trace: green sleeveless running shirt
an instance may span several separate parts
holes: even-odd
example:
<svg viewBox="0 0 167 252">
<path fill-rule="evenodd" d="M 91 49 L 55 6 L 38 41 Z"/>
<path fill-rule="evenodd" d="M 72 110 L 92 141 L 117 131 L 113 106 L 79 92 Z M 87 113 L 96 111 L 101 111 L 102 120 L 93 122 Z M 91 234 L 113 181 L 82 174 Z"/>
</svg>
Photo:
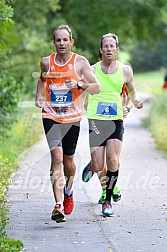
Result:
<svg viewBox="0 0 167 252">
<path fill-rule="evenodd" d="M 100 84 L 101 90 L 99 94 L 88 95 L 88 97 L 87 118 L 91 119 L 106 120 L 116 120 L 123 119 L 122 97 L 122 88 L 124 83 L 123 72 L 123 65 L 120 61 L 118 68 L 116 72 L 112 74 L 105 74 L 101 69 L 101 62 L 96 63 L 96 69 L 95 74 Z"/>
</svg>

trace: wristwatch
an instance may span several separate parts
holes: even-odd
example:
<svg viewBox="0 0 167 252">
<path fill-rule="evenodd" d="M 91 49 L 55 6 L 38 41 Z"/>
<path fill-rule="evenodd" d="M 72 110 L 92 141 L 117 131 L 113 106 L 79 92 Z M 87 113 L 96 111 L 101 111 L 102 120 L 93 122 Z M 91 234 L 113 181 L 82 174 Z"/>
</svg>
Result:
<svg viewBox="0 0 167 252">
<path fill-rule="evenodd" d="M 83 85 L 84 84 L 80 81 L 77 82 L 78 90 L 82 89 Z"/>
<path fill-rule="evenodd" d="M 126 107 L 129 114 L 130 111 L 130 108 L 128 107 Z"/>
</svg>

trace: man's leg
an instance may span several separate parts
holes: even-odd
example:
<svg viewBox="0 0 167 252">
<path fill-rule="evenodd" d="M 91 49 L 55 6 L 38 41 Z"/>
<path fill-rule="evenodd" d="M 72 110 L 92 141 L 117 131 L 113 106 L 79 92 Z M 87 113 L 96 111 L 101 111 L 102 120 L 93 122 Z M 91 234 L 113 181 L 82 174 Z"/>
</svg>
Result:
<svg viewBox="0 0 167 252">
<path fill-rule="evenodd" d="M 72 187 L 75 174 L 76 171 L 76 167 L 74 161 L 74 156 L 77 143 L 79 135 L 80 127 L 80 123 L 75 123 L 75 125 L 71 124 L 70 128 L 67 133 L 64 137 L 62 141 L 63 149 L 63 158 L 64 172 L 66 180 L 66 182 L 64 190 L 64 210 L 65 214 L 71 214 L 72 210 L 73 212 L 74 205 L 73 196 L 73 192 Z"/>
<path fill-rule="evenodd" d="M 97 175 L 99 179 L 102 189 L 102 193 L 100 199 L 98 200 L 98 204 L 103 204 L 106 196 L 106 179 L 107 167 L 105 166 L 102 171 L 103 172 L 98 172 Z M 91 160 L 84 169 L 82 173 L 82 179 L 84 182 L 88 182 L 93 176 L 95 174 L 94 169 L 92 165 L 92 164 Z M 117 183 L 114 188 L 112 197 L 115 202 L 119 201 L 121 198 L 121 194 L 118 188 Z"/>
<path fill-rule="evenodd" d="M 93 147 L 89 148 L 91 149 L 91 157 L 92 165 L 94 172 L 98 173 L 101 172 L 102 172 L 105 162 L 105 146 L 102 146 L 98 147 Z"/>
<path fill-rule="evenodd" d="M 64 172 L 66 181 L 64 191 L 64 208 L 65 214 L 71 214 L 71 211 L 72 213 L 74 207 L 73 194 L 72 185 L 73 187 L 73 182 L 76 170 L 76 167 L 74 161 L 74 155 L 69 155 L 71 156 L 65 155 L 64 154 L 63 162 L 64 168 Z"/>
<path fill-rule="evenodd" d="M 97 148 L 91 148 L 91 152 L 92 166 L 94 172 L 96 172 L 100 182 L 102 189 L 102 196 L 99 201 L 99 203 L 103 204 L 102 203 L 101 201 L 105 199 L 106 193 L 106 171 L 104 165 L 105 167 L 105 146 L 101 146 Z"/>
<path fill-rule="evenodd" d="M 62 204 L 63 200 L 63 195 L 64 181 L 64 175 L 62 167 L 63 156 L 62 152 L 62 148 L 60 147 L 55 147 L 51 152 L 51 173 L 50 171 L 51 176 L 51 180 L 54 196 L 56 204 L 57 202 Z"/>
<path fill-rule="evenodd" d="M 111 199 L 112 193 L 113 195 L 113 190 L 118 178 L 119 162 L 119 158 L 122 146 L 122 141 L 121 141 L 117 139 L 111 139 L 107 141 L 106 152 L 106 161 L 108 170 L 106 176 L 107 174 L 107 179 L 108 181 L 106 183 L 107 187 L 106 188 L 106 199 L 110 201 Z"/>
<path fill-rule="evenodd" d="M 50 177 L 52 185 L 53 192 L 55 200 L 55 206 L 52 212 L 52 214 L 51 219 L 57 222 L 62 222 L 66 221 L 64 214 L 63 205 L 63 191 L 65 180 L 63 171 L 62 166 L 63 156 L 62 141 L 61 124 L 57 123 L 50 119 L 45 119 L 44 117 L 43 122 L 43 124 L 46 136 L 47 141 L 50 149 L 51 157 L 51 162 Z"/>
<path fill-rule="evenodd" d="M 112 198 L 114 188 L 117 182 L 118 177 L 119 163 L 119 158 L 122 145 L 122 141 L 117 139 L 111 139 L 107 141 L 106 152 L 106 160 L 108 171 L 107 169 L 106 180 L 106 196 L 104 204 L 102 206 L 102 211 L 103 215 L 108 216 L 112 216 L 113 214 L 113 212 L 111 204 L 111 196 Z"/>
<path fill-rule="evenodd" d="M 98 202 L 99 204 L 103 204 L 105 200 L 106 194 L 106 181 L 107 167 L 105 166 L 102 171 L 101 173 L 98 173 L 98 177 L 102 188 L 102 193 L 100 198 Z M 112 199 L 113 197 L 113 201 L 118 202 L 121 198 L 121 194 L 117 185 L 116 183 L 113 190 Z"/>
<path fill-rule="evenodd" d="M 63 170 L 62 168 L 63 152 L 61 147 L 55 147 L 51 152 L 51 169 L 50 174 L 54 197 L 55 199 L 55 206 L 52 212 L 52 216 L 51 219 L 57 222 L 65 222 L 66 220 L 65 215 L 64 217 L 63 202 L 63 194 L 64 184 L 65 182 Z"/>
<path fill-rule="evenodd" d="M 74 155 L 69 155 L 71 156 L 65 155 L 64 154 L 63 163 L 64 167 L 64 171 L 66 182 L 66 189 L 71 190 L 73 183 L 74 178 L 76 171 L 76 166 L 74 162 Z"/>
<path fill-rule="evenodd" d="M 102 172 L 97 174 L 102 188 L 102 193 L 100 198 L 98 202 L 98 204 L 103 204 L 105 200 L 106 196 L 106 179 L 107 167 L 105 166 L 102 171 Z"/>
</svg>

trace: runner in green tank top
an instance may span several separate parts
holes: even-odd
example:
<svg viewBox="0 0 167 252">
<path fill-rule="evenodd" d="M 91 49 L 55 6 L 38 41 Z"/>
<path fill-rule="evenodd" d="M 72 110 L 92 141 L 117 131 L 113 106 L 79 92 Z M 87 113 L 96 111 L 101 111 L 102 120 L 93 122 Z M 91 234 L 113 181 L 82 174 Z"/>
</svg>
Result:
<svg viewBox="0 0 167 252">
<path fill-rule="evenodd" d="M 140 109 L 143 107 L 143 103 L 137 96 L 133 81 L 133 72 L 130 66 L 124 64 L 117 60 L 117 54 L 119 50 L 118 43 L 118 38 L 115 34 L 109 33 L 110 34 L 103 35 L 100 42 L 100 51 L 102 55 L 102 61 L 95 64 L 92 68 L 100 84 L 101 90 L 100 94 L 89 95 L 88 100 L 87 116 L 89 123 L 89 130 L 90 132 L 89 137 L 91 153 L 92 167 L 93 171 L 97 173 L 101 172 L 107 163 L 106 186 L 106 195 L 104 203 L 102 205 L 102 214 L 105 216 L 111 216 L 114 214 L 111 203 L 111 198 L 113 194 L 113 190 L 118 178 L 119 166 L 119 158 L 122 146 L 122 142 L 124 129 L 123 124 L 122 90 L 124 83 L 126 83 L 129 96 L 132 102 L 136 108 Z"/>
<path fill-rule="evenodd" d="M 123 114 L 123 118 L 126 118 L 130 110 L 133 106 L 132 102 L 131 101 L 128 96 L 126 85 L 124 84 L 122 92 L 122 98 Z M 105 177 L 107 172 L 107 169 L 106 164 L 105 166 L 101 172 L 97 173 L 102 189 L 102 192 L 100 197 L 98 201 L 99 204 L 103 204 L 105 200 L 106 194 L 106 190 L 105 185 L 106 187 L 106 181 Z M 93 172 L 91 161 L 85 166 L 85 167 L 82 173 L 82 179 L 84 182 L 88 182 L 93 177 L 94 173 L 94 170 Z M 117 185 L 118 184 L 115 184 L 112 195 L 113 201 L 117 202 L 122 198 L 121 193 Z M 85 110 L 87 110 L 88 100 L 86 96 L 85 105 Z M 100 61 L 102 60 L 102 56 L 99 50 L 99 54 L 98 59 Z"/>
</svg>

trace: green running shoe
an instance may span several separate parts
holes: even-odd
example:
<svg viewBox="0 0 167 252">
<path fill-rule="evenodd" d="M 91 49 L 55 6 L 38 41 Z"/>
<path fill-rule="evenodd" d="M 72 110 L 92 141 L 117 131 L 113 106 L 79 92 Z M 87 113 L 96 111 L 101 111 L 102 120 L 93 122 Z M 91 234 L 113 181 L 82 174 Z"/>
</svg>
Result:
<svg viewBox="0 0 167 252">
<path fill-rule="evenodd" d="M 113 191 L 113 193 L 112 197 L 114 202 L 119 202 L 117 201 L 121 200 L 121 194 L 116 184 Z M 106 196 L 106 189 L 103 189 L 102 192 L 102 194 L 98 202 L 98 204 L 103 204 L 105 200 Z"/>
<path fill-rule="evenodd" d="M 113 196 L 112 194 L 113 200 L 115 202 L 119 202 L 117 201 L 121 200 L 121 194 L 119 190 L 117 185 L 115 185 L 113 192 Z"/>
<path fill-rule="evenodd" d="M 105 197 L 103 196 L 102 195 L 98 201 L 98 204 L 103 204 L 105 201 Z"/>
<path fill-rule="evenodd" d="M 102 192 L 102 194 L 98 202 L 98 204 L 103 204 L 105 200 L 106 196 L 106 189 L 103 189 Z"/>
</svg>

